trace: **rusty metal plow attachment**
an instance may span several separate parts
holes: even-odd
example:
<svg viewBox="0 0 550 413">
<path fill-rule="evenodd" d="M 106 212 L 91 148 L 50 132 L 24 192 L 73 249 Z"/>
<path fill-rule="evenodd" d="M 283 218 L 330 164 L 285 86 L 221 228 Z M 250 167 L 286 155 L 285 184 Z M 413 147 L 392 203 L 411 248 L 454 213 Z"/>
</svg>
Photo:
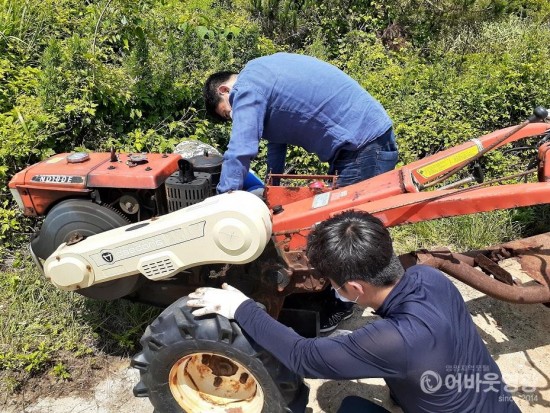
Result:
<svg viewBox="0 0 550 413">
<path fill-rule="evenodd" d="M 550 305 L 550 232 L 496 246 L 484 250 L 472 251 L 463 254 L 453 253 L 445 249 L 434 251 L 420 251 L 401 255 L 400 259 L 406 268 L 416 264 L 430 265 L 436 268 L 493 298 L 514 303 L 523 304 L 543 303 Z M 512 261 L 518 264 L 519 274 L 512 275 L 504 268 Z M 531 278 L 527 283 L 523 283 L 521 279 L 527 276 Z"/>
</svg>

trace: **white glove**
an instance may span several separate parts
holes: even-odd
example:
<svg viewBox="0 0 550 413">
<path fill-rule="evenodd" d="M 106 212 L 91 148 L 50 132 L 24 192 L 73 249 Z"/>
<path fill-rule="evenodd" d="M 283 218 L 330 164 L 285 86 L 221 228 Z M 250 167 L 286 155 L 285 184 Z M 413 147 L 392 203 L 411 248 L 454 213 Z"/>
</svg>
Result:
<svg viewBox="0 0 550 413">
<path fill-rule="evenodd" d="M 249 298 L 236 288 L 224 283 L 222 289 L 207 287 L 202 287 L 197 289 L 189 295 L 190 300 L 186 303 L 188 307 L 203 307 L 191 313 L 195 316 L 200 316 L 208 314 L 216 313 L 230 319 L 234 319 L 235 312 L 241 304 Z"/>
</svg>

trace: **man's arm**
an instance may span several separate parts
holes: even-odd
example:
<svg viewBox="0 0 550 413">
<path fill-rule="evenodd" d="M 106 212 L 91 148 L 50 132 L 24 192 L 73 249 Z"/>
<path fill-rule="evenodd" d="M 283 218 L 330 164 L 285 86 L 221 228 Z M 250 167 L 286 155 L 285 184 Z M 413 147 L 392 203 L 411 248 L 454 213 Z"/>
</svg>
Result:
<svg viewBox="0 0 550 413">
<path fill-rule="evenodd" d="M 371 377 L 392 378 L 404 377 L 407 366 L 407 353 L 404 340 L 393 324 L 386 320 L 381 320 L 367 325 L 346 336 L 307 339 L 300 336 L 290 329 L 272 318 L 255 303 L 240 291 L 224 283 L 221 288 L 201 287 L 189 295 L 188 307 L 202 307 L 192 312 L 196 316 L 217 313 L 229 319 L 235 319 L 253 340 L 272 354 L 291 370 L 305 377 L 336 379 L 351 379 Z"/>
<path fill-rule="evenodd" d="M 352 379 L 372 377 L 392 378 L 405 377 L 407 356 L 403 339 L 394 326 L 385 320 L 377 321 L 355 331 L 349 335 L 333 337 L 323 337 L 310 339 L 302 337 L 271 317 L 250 299 L 240 304 L 235 313 L 235 319 L 244 330 L 261 346 L 271 353 L 291 370 L 305 377 L 312 378 L 339 379 Z"/>
<path fill-rule="evenodd" d="M 267 99 L 259 93 L 246 85 L 234 86 L 234 93 L 232 106 L 233 122 L 230 141 L 227 150 L 224 154 L 220 181 L 217 187 L 217 193 L 223 193 L 232 190 L 242 189 L 244 179 L 249 169 L 251 160 L 258 154 L 258 144 L 263 132 L 263 124 L 266 111 Z"/>
</svg>

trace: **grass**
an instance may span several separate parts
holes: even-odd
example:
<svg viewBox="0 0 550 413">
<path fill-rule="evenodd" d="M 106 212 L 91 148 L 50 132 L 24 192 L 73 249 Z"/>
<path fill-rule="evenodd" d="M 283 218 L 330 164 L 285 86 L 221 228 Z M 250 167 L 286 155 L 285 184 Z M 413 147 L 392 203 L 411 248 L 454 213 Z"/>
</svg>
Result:
<svg viewBox="0 0 550 413">
<path fill-rule="evenodd" d="M 510 210 L 504 210 L 464 216 L 428 221 L 405 226 L 390 228 L 396 251 L 399 254 L 425 248 L 429 249 L 438 246 L 445 246 L 456 252 L 482 248 L 514 239 L 523 236 L 524 224 L 514 219 L 515 213 Z"/>
<path fill-rule="evenodd" d="M 29 260 L 23 260 L 19 268 L 11 268 L 0 273 L 0 393 L 10 393 L 16 391 L 32 377 L 47 371 L 59 380 L 71 379 L 71 365 L 76 359 L 102 354 L 130 356 L 137 352 L 137 344 L 146 326 L 159 314 L 160 310 L 155 308 L 122 300 L 107 302 L 94 301 L 76 294 L 58 290 L 38 273 Z"/>
<path fill-rule="evenodd" d="M 59 381 L 71 380 L 74 371 L 81 373 L 78 367 L 80 361 L 104 355 L 130 356 L 138 352 L 138 342 L 147 325 L 160 313 L 159 309 L 122 300 L 103 302 L 91 300 L 74 293 L 60 291 L 40 275 L 23 252 L 19 252 L 18 257 L 0 273 L 0 394 L 11 394 L 19 389 L 33 377 L 46 373 Z M 500 211 L 425 222 L 412 225 L 390 228 L 398 254 L 424 248 L 428 249 L 443 245 L 454 251 L 463 251 L 480 248 L 550 230 L 550 207 L 543 206 L 518 210 Z"/>
<path fill-rule="evenodd" d="M 478 249 L 550 231 L 550 204 L 530 207 L 490 212 L 429 221 L 409 225 L 390 228 L 390 232 L 394 241 L 396 252 L 400 254 L 420 249 L 428 249 L 440 246 L 444 246 L 456 252 Z"/>
</svg>

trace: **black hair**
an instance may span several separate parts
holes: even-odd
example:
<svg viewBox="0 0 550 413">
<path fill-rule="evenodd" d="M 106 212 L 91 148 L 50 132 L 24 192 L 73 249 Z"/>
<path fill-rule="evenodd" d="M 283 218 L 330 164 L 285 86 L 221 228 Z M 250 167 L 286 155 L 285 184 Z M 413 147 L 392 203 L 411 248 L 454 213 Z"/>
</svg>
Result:
<svg viewBox="0 0 550 413">
<path fill-rule="evenodd" d="M 391 238 L 389 233 L 380 220 L 367 212 L 357 211 L 346 211 L 318 224 L 309 234 L 306 253 L 310 263 L 320 275 L 331 279 L 341 286 L 347 281 L 361 280 L 376 286 L 382 286 L 394 284 L 404 273 L 403 267 L 394 252 Z"/>
<path fill-rule="evenodd" d="M 230 71 L 222 71 L 213 74 L 208 77 L 203 88 L 203 96 L 207 113 L 211 116 L 218 120 L 227 120 L 216 113 L 216 109 L 221 99 L 218 90 L 219 86 L 229 80 L 232 76 L 238 74 Z"/>
</svg>

